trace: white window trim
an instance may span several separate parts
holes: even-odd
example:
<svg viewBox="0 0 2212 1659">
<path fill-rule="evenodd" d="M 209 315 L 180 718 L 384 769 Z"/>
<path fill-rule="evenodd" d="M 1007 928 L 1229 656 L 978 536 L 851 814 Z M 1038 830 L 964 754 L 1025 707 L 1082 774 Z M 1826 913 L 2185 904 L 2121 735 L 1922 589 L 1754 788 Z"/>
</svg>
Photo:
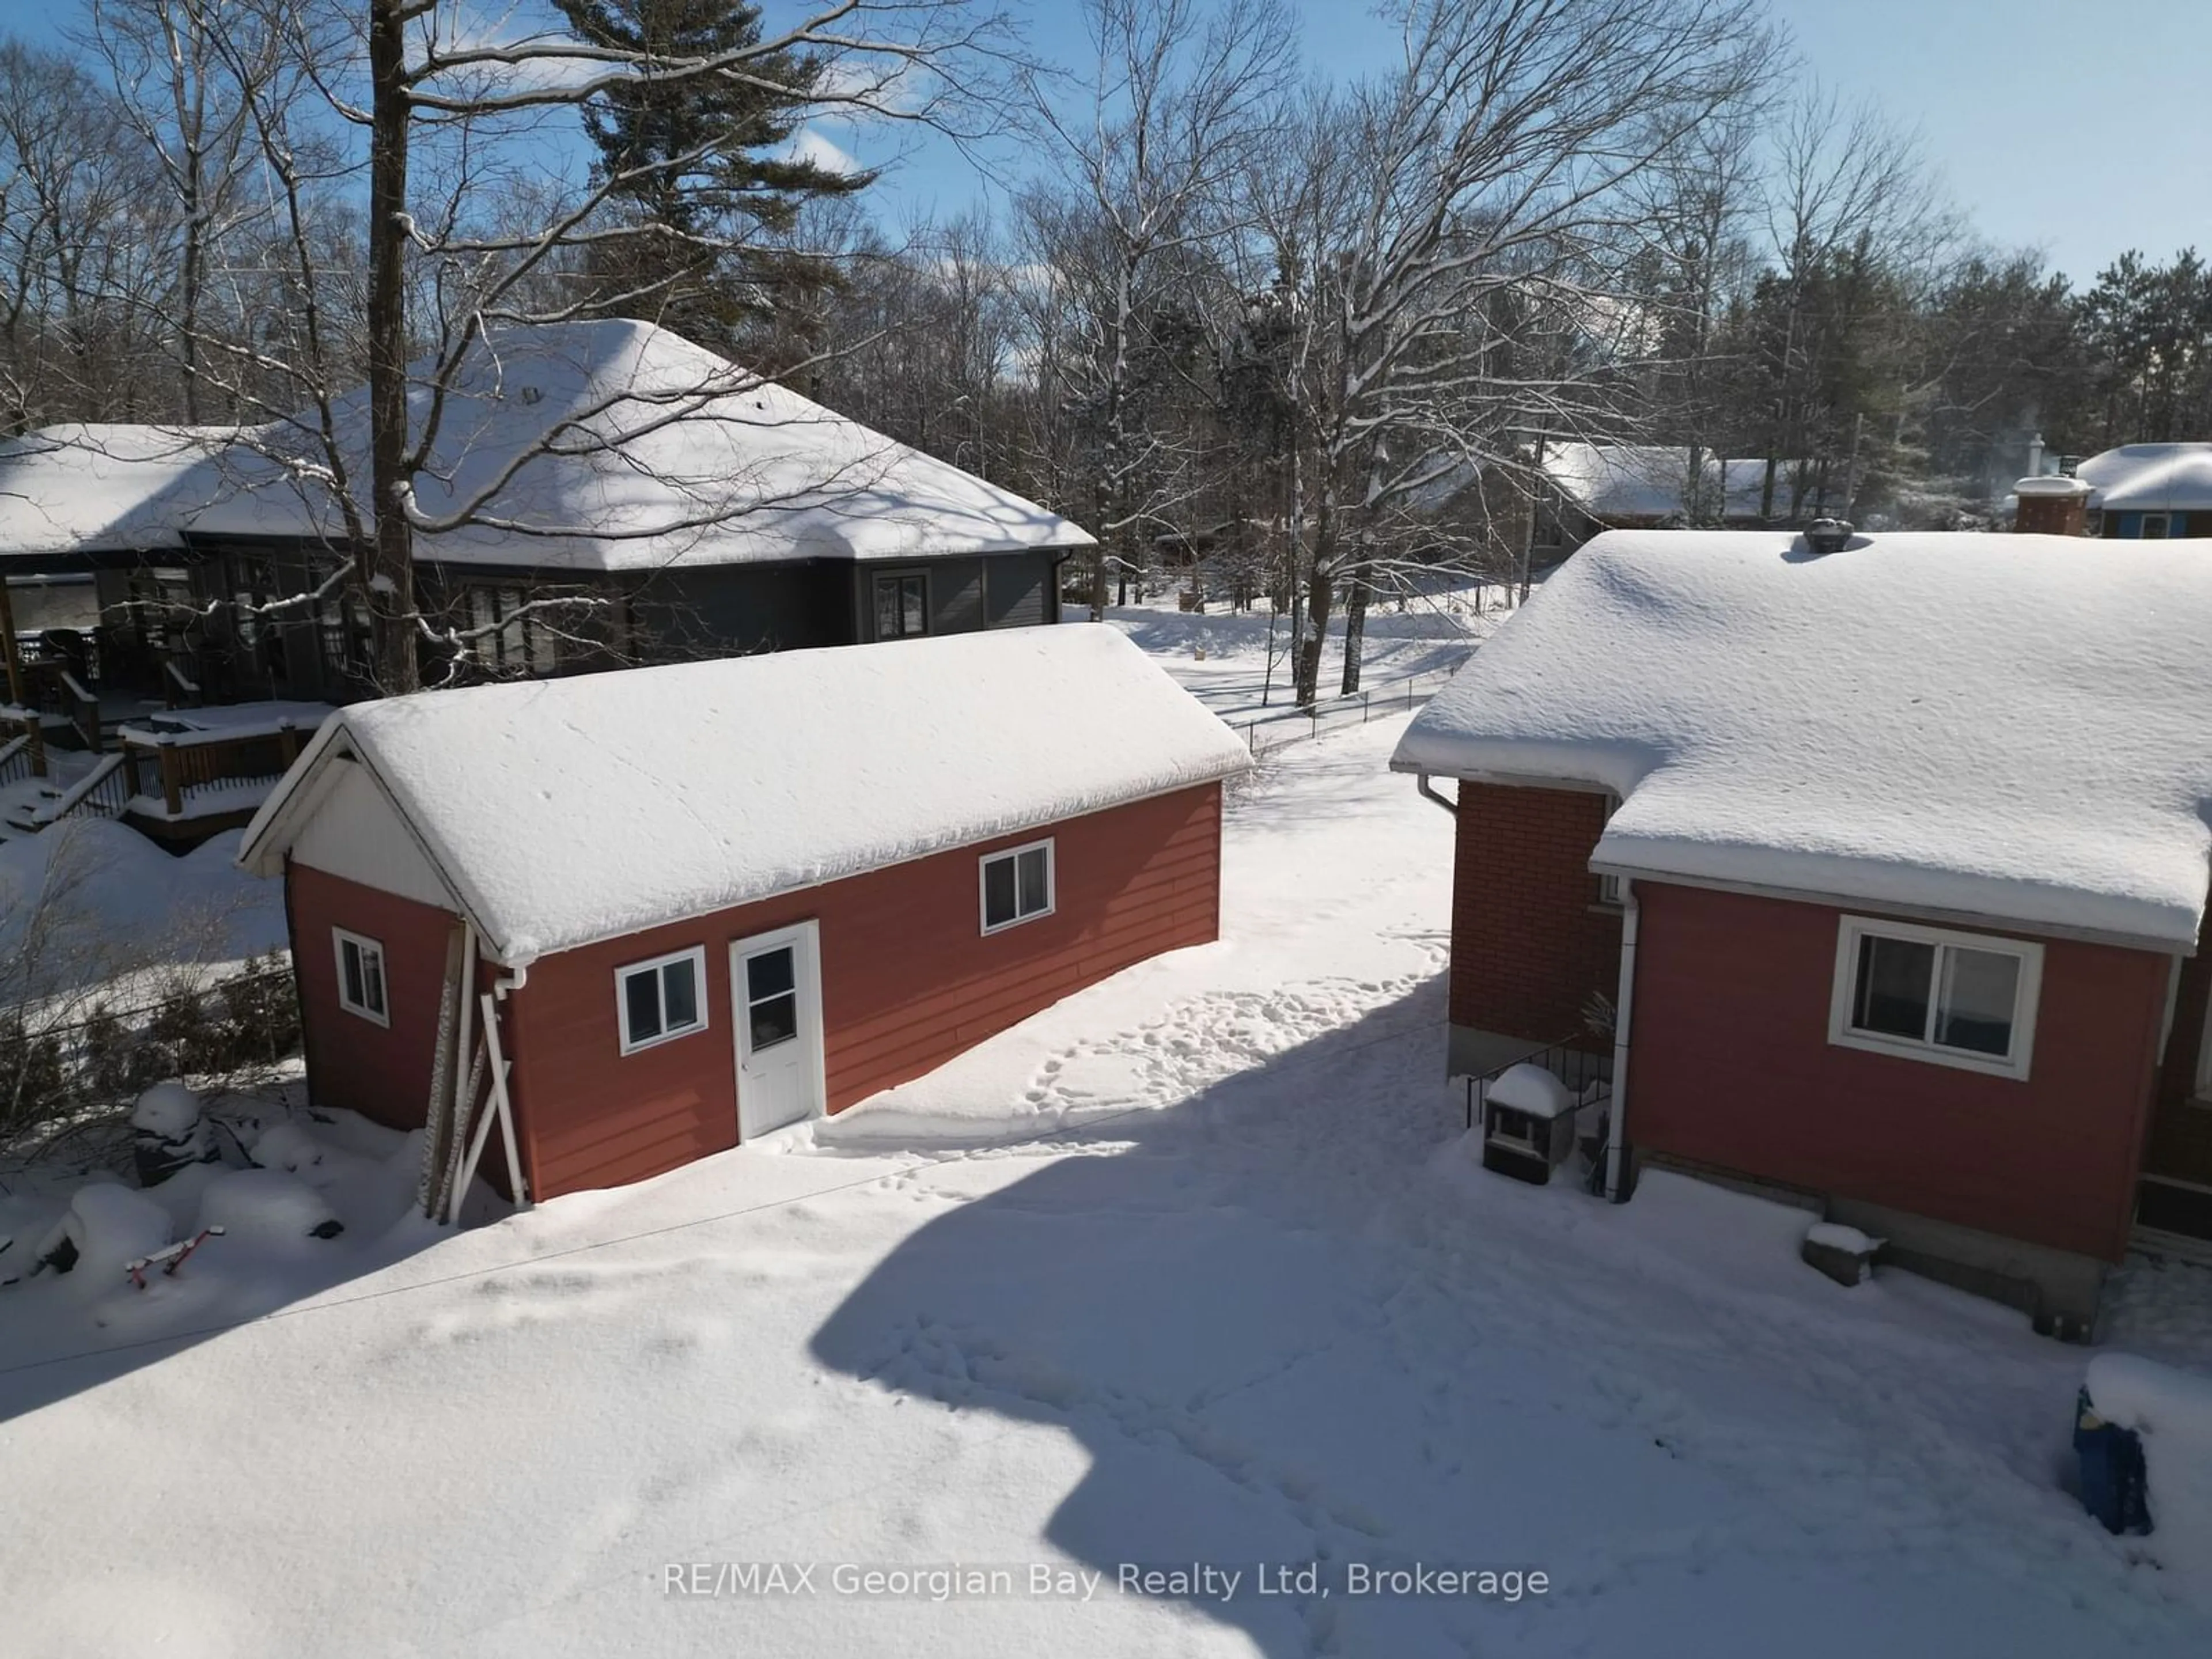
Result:
<svg viewBox="0 0 2212 1659">
<path fill-rule="evenodd" d="M 2029 1078 L 2045 948 L 2039 943 L 2008 937 L 1932 927 L 1886 919 L 1844 915 L 1839 921 L 1828 1032 L 1832 1044 L 2024 1081 Z M 1850 1026 L 1859 940 L 1868 935 L 2014 956 L 2021 963 L 2014 1009 L 2012 1054 L 2003 1057 L 1978 1054 L 1919 1040 L 1867 1032 Z"/>
<path fill-rule="evenodd" d="M 705 969 L 705 947 L 702 945 L 622 965 L 614 971 L 614 989 L 618 1025 L 620 1054 L 624 1056 L 707 1030 L 710 1024 L 709 999 Z M 629 976 L 649 970 L 656 974 L 668 964 L 688 959 L 693 964 L 696 1022 L 673 1030 L 665 1029 L 654 1036 L 636 1042 L 631 1039 L 626 982 Z"/>
<path fill-rule="evenodd" d="M 1051 915 L 1056 913 L 1057 892 L 1056 854 L 1054 837 L 1048 837 L 1014 847 L 999 849 L 979 858 L 978 872 L 979 927 L 983 935 L 998 933 Z M 995 925 L 988 921 L 988 870 L 991 865 L 1006 860 L 1018 860 L 1021 854 L 1043 849 L 1046 863 L 1045 907 Z M 1017 868 L 1017 906 L 1019 902 L 1018 872 Z"/>
<path fill-rule="evenodd" d="M 332 930 L 337 1000 L 341 1009 L 380 1027 L 389 1028 L 390 977 L 385 949 L 380 940 L 334 927 Z M 344 948 L 349 943 L 358 950 L 375 952 L 379 981 L 382 988 L 385 1009 L 381 1012 L 350 1000 L 347 995 L 344 962 Z"/>
<path fill-rule="evenodd" d="M 2139 521 L 2138 538 L 2172 539 L 2172 515 L 2170 512 L 2145 512 Z M 2149 532 L 2152 520 L 2156 520 L 2162 526 L 2159 536 L 2154 538 Z"/>
</svg>

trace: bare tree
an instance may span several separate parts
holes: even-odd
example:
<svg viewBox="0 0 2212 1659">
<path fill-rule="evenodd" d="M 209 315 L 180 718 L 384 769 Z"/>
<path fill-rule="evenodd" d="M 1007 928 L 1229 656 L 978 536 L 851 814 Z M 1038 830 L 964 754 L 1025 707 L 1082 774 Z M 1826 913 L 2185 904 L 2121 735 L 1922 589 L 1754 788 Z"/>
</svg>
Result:
<svg viewBox="0 0 2212 1659">
<path fill-rule="evenodd" d="M 1357 617 L 1376 579 L 1379 525 L 1385 514 L 1435 488 L 1452 469 L 1518 465 L 1518 433 L 1587 425 L 1607 394 L 1608 338 L 1624 326 L 1620 270 L 1639 222 L 1631 183 L 1679 149 L 1700 124 L 1741 97 L 1763 64 L 1764 37 L 1748 0 L 1416 0 L 1400 15 L 1407 48 L 1402 70 L 1358 89 L 1337 113 L 1345 135 L 1335 147 L 1336 244 L 1313 280 L 1326 349 L 1314 388 L 1317 483 L 1315 546 L 1308 568 L 1310 630 L 1296 673 L 1302 702 L 1316 696 L 1322 640 L 1340 581 L 1349 581 Z M 1357 629 L 1348 638 L 1345 689 L 1358 685 Z"/>
<path fill-rule="evenodd" d="M 129 418 L 167 400 L 161 377 L 146 373 L 148 337 L 171 270 L 169 227 L 145 212 L 150 182 L 112 100 L 70 58 L 9 40 L 0 43 L 0 430 L 14 431 L 64 418 Z"/>
<path fill-rule="evenodd" d="M 1054 185 L 1029 192 L 1022 204 L 1033 247 L 1058 278 L 1054 292 L 1080 307 L 1089 349 L 1062 361 L 1099 448 L 1092 490 L 1099 545 L 1091 576 L 1093 619 L 1103 620 L 1111 560 L 1129 568 L 1133 538 L 1158 514 L 1160 503 L 1137 486 L 1143 474 L 1170 472 L 1133 429 L 1132 388 L 1147 340 L 1148 283 L 1182 251 L 1233 228 L 1238 210 L 1226 198 L 1269 131 L 1273 105 L 1296 43 L 1293 22 L 1278 0 L 1210 9 L 1192 0 L 1085 0 L 1085 16 L 1094 58 L 1079 90 L 1072 92 L 1064 76 L 1031 76 L 1027 88 L 1032 126 L 1054 158 Z"/>
<path fill-rule="evenodd" d="M 253 124 L 257 107 L 283 107 L 301 91 L 305 70 L 285 52 L 285 42 L 262 0 L 91 0 L 89 40 L 116 86 L 120 118 L 143 144 L 173 201 L 175 254 L 174 337 L 182 373 L 182 412 L 186 422 L 198 423 L 206 416 L 201 342 L 211 332 L 211 266 L 232 251 L 247 228 L 267 219 L 270 201 L 256 189 L 262 160 Z M 238 333 L 242 320 L 234 314 L 222 319 L 222 331 Z"/>
<path fill-rule="evenodd" d="M 1794 104 L 1772 139 L 1776 159 L 1769 179 L 1768 235 L 1776 267 L 1758 307 L 1765 408 L 1761 516 L 1794 520 L 1807 512 L 1849 511 L 1867 468 L 1868 416 L 1901 421 L 1905 401 L 1872 394 L 1869 381 L 1896 382 L 1897 366 L 1873 361 L 1901 343 L 1901 332 L 1887 325 L 1900 318 L 1913 291 L 1931 289 L 1957 227 L 1935 189 L 1917 134 L 1893 125 L 1872 103 L 1845 104 L 1838 94 L 1814 85 Z"/>
</svg>

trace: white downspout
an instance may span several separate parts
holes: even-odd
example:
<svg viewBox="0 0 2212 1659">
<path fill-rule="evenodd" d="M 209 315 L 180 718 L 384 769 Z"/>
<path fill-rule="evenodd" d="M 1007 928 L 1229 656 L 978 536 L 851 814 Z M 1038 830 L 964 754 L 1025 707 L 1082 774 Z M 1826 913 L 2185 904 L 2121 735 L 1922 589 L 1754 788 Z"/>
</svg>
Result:
<svg viewBox="0 0 2212 1659">
<path fill-rule="evenodd" d="M 1632 880 L 1622 878 L 1623 931 L 1616 1001 L 1606 1162 L 1605 1197 L 1614 1204 L 1626 1201 L 1628 1147 L 1625 1127 L 1636 952 L 1639 923 L 1639 905 Z"/>
</svg>

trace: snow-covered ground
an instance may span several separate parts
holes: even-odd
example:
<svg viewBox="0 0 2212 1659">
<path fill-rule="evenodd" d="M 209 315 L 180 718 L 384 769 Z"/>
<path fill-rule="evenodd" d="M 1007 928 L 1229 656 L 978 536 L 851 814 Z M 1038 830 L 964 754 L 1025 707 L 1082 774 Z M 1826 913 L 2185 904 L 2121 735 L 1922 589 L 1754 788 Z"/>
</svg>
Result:
<svg viewBox="0 0 2212 1659">
<path fill-rule="evenodd" d="M 2033 1337 L 2017 1314 L 1893 1272 L 1846 1291 L 1796 1261 L 1802 1215 L 1659 1175 L 1626 1207 L 1481 1174 L 1439 1076 L 1449 822 L 1382 767 L 1403 720 L 1278 751 L 1231 809 L 1223 942 L 1142 965 L 832 1123 L 455 1237 L 233 1328 L 79 1330 L 71 1357 L 13 1338 L 0 1291 L 0 1464 L 21 1502 L 0 1540 L 9 1650 L 34 1653 L 601 1655 L 1613 1654 L 2203 1654 L 2212 1642 L 2212 1564 L 2155 1563 L 2160 1540 L 2109 1538 L 2061 1487 L 2083 1352 Z M 2212 1273 L 2173 1267 L 2132 1272 L 2119 1297 L 2119 1341 L 2173 1364 L 2212 1365 Z M 1351 1595 L 1352 1568 L 1543 1572 L 1448 1594 Z M 982 1569 L 870 1596 L 860 1573 Z M 219 1239 L 155 1296 L 222 1272 Z M 1124 1567 L 1219 1575 L 1125 1590 Z M 1333 1593 L 1267 1594 L 1314 1561 Z"/>
<path fill-rule="evenodd" d="M 1256 609 L 1237 613 L 1217 600 L 1203 613 L 1182 612 L 1171 591 L 1158 600 L 1109 608 L 1107 617 L 1157 659 L 1177 681 L 1240 731 L 1255 717 L 1288 713 L 1291 703 L 1287 617 L 1271 617 L 1264 602 Z M 1424 698 L 1510 615 L 1510 590 L 1498 585 L 1456 584 L 1430 594 L 1377 601 L 1368 612 L 1361 654 L 1363 684 L 1382 703 L 1387 691 L 1403 691 L 1411 681 L 1415 696 Z M 1340 611 L 1329 621 L 1322 659 L 1320 687 L 1332 695 L 1341 683 L 1345 623 Z M 1071 621 L 1088 619 L 1085 607 L 1071 605 L 1064 611 Z"/>
<path fill-rule="evenodd" d="M 102 984 L 118 1006 L 131 1005 L 130 981 L 152 971 L 188 965 L 212 969 L 288 945 L 281 884 L 250 877 L 236 868 L 239 833 L 223 832 L 181 856 L 173 855 L 141 834 L 112 820 L 82 816 L 0 843 L 0 1000 L 76 992 Z"/>
</svg>

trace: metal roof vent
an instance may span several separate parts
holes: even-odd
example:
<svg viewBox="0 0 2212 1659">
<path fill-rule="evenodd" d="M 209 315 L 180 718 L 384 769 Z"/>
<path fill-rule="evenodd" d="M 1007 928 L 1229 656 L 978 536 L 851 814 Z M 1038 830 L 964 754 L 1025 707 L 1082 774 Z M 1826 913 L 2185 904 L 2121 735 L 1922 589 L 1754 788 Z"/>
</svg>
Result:
<svg viewBox="0 0 2212 1659">
<path fill-rule="evenodd" d="M 1854 533 L 1854 527 L 1850 521 L 1834 518 L 1821 518 L 1808 523 L 1802 533 L 1807 546 L 1814 554 L 1824 556 L 1841 551 L 1848 545 Z"/>
</svg>

